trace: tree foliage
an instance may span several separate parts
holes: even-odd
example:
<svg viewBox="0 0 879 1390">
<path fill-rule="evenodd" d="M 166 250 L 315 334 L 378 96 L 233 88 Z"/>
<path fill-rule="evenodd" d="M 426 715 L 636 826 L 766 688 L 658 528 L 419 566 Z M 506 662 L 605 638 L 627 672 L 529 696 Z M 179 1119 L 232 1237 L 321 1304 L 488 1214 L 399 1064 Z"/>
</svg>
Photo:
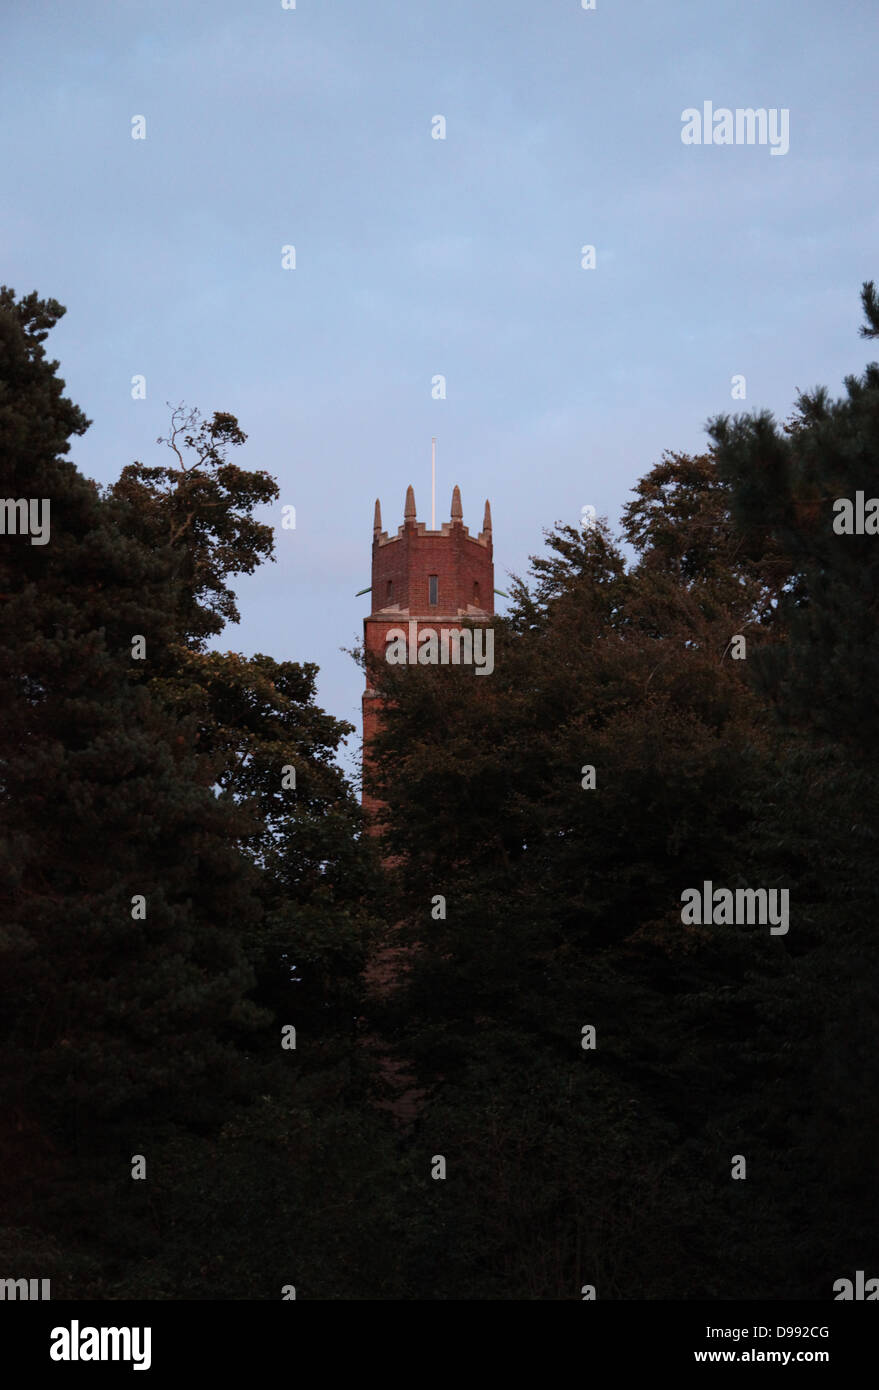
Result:
<svg viewBox="0 0 879 1390">
<path fill-rule="evenodd" d="M 617 538 L 606 524 L 553 527 L 495 628 L 495 670 L 375 664 L 370 677 L 386 698 L 372 764 L 384 811 L 380 846 L 367 835 L 336 756 L 351 727 L 317 707 L 314 664 L 215 649 L 217 636 L 238 617 L 233 582 L 272 557 L 272 528 L 254 514 L 278 496 L 273 479 L 228 461 L 245 438 L 234 415 L 173 411 L 167 465 L 133 464 L 101 492 L 65 456 L 87 426 L 41 346 L 61 306 L 0 290 L 0 492 L 51 499 L 51 544 L 0 537 L 0 987 L 6 1264 L 51 1275 L 55 1297 L 277 1298 L 288 1281 L 302 1298 L 577 1299 L 587 1283 L 603 1298 L 828 1298 L 834 1279 L 870 1263 L 877 1244 L 874 1155 L 879 1079 L 873 1044 L 879 1000 L 871 953 L 876 900 L 876 537 L 835 532 L 833 501 L 879 491 L 879 367 L 847 379 L 840 401 L 821 388 L 801 395 L 785 426 L 762 414 L 711 421 L 705 454 L 666 453 L 635 486 Z M 682 892 L 704 884 L 790 893 L 790 928 L 682 922 Z M 411 1128 L 392 1129 L 363 1034 L 413 1074 L 423 1096 Z M 380 938 L 399 948 L 397 984 L 377 998 L 368 971 Z M 879 336 L 879 299 L 871 282 L 863 287 L 864 338 Z M 147 1154 L 150 1182 L 131 1182 L 130 1154 Z M 447 1180 L 431 1180 L 432 1154 L 446 1158 Z M 733 1155 L 746 1157 L 747 1179 L 732 1179 Z M 281 1048 L 281 1028 L 293 1025 L 297 1049 Z"/>
</svg>

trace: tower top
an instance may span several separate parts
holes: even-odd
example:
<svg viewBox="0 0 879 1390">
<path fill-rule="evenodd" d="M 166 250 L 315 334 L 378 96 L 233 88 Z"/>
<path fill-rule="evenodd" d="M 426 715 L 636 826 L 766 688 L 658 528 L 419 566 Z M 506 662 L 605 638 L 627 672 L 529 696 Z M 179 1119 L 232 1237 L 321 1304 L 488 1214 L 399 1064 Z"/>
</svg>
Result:
<svg viewBox="0 0 879 1390">
<path fill-rule="evenodd" d="M 413 487 L 410 483 L 406 491 L 403 526 L 398 527 L 396 534 L 390 535 L 382 530 L 382 518 L 380 500 L 376 499 L 374 515 L 373 531 L 374 545 L 384 547 L 399 541 L 408 532 L 414 530 L 418 536 L 446 537 L 455 529 L 460 528 L 471 542 L 491 550 L 492 542 L 492 528 L 490 506 L 486 500 L 481 533 L 472 535 L 463 522 L 463 508 L 460 487 L 455 484 L 452 494 L 450 514 L 450 521 L 442 523 L 439 528 L 418 521 Z"/>
<path fill-rule="evenodd" d="M 490 507 L 486 501 L 481 532 L 473 535 L 464 523 L 461 490 L 456 484 L 452 492 L 450 519 L 438 525 L 432 515 L 429 524 L 417 519 L 414 490 L 411 485 L 406 488 L 403 522 L 392 535 L 383 531 L 380 502 L 375 503 L 371 587 L 371 612 L 364 617 L 364 650 L 380 663 L 394 634 L 409 633 L 410 650 L 415 650 L 418 632 L 458 631 L 466 626 L 488 622 L 494 614 L 493 546 Z M 371 815 L 380 804 L 369 787 L 370 746 L 380 723 L 381 693 L 372 687 L 368 670 L 363 702 L 364 809 Z"/>
<path fill-rule="evenodd" d="M 373 531 L 373 556 L 371 589 L 374 614 L 391 610 L 412 614 L 435 609 L 446 617 L 476 613 L 493 613 L 493 549 L 490 508 L 486 502 L 481 532 L 473 534 L 464 523 L 461 490 L 457 484 L 453 489 L 449 520 L 434 528 L 417 519 L 414 489 L 410 484 L 406 491 L 403 523 L 393 535 L 383 531 L 380 503 L 376 501 Z"/>
</svg>

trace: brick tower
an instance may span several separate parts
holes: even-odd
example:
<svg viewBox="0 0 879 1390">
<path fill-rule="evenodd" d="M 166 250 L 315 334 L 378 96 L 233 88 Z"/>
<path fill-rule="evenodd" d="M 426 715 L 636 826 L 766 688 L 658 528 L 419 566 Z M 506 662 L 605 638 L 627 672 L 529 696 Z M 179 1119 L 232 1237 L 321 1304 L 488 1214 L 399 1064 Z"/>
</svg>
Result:
<svg viewBox="0 0 879 1390">
<path fill-rule="evenodd" d="M 376 501 L 373 533 L 371 598 L 372 610 L 364 620 L 364 651 L 383 659 L 387 649 L 386 635 L 394 629 L 416 635 L 424 628 L 460 630 L 462 621 L 490 618 L 494 612 L 493 550 L 490 506 L 486 500 L 482 531 L 473 537 L 464 523 L 459 486 L 453 488 L 450 520 L 434 531 L 418 520 L 412 485 L 407 490 L 403 524 L 392 537 L 382 531 L 380 501 Z M 373 811 L 378 804 L 368 791 L 368 749 L 379 718 L 380 696 L 371 688 L 368 675 L 362 702 L 364 783 L 362 801 L 365 812 Z"/>
</svg>

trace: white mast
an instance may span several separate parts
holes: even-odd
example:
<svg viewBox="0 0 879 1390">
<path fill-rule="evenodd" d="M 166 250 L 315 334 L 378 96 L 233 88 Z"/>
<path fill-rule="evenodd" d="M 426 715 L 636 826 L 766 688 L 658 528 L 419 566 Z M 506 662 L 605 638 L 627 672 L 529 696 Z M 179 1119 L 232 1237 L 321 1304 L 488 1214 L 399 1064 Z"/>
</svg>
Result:
<svg viewBox="0 0 879 1390">
<path fill-rule="evenodd" d="M 431 501 L 431 531 L 436 529 L 435 511 L 436 503 L 436 437 L 432 437 L 432 478 Z"/>
</svg>

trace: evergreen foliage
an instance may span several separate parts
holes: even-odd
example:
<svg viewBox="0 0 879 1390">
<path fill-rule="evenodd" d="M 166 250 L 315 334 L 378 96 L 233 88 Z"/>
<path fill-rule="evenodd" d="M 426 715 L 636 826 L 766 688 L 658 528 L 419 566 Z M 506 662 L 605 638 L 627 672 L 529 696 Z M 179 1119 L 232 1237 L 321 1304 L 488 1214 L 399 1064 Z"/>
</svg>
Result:
<svg viewBox="0 0 879 1390">
<path fill-rule="evenodd" d="M 833 502 L 879 492 L 879 366 L 846 380 L 844 398 L 804 392 L 784 427 L 765 414 L 711 421 L 706 454 L 667 453 L 635 487 L 617 540 L 606 524 L 554 527 L 495 627 L 494 671 L 377 664 L 371 676 L 387 698 L 373 754 L 384 811 L 384 870 L 336 758 L 350 727 L 316 706 L 314 665 L 213 649 L 237 610 L 233 581 L 272 557 L 272 528 L 255 513 L 278 497 L 272 478 L 229 462 L 245 438 L 234 415 L 173 411 L 168 465 L 132 464 L 100 491 L 66 457 L 88 425 L 42 348 L 61 306 L 0 289 L 0 495 L 51 500 L 51 542 L 0 536 L 0 1003 L 4 1265 L 52 1277 L 54 1297 L 277 1299 L 288 1282 L 304 1297 L 332 1299 L 575 1299 L 591 1283 L 602 1299 L 828 1298 L 834 1279 L 873 1261 L 879 1235 L 875 1189 L 877 984 L 872 943 L 877 895 L 876 830 L 877 537 L 836 532 Z M 681 894 L 710 880 L 715 886 L 789 891 L 791 928 L 681 922 Z M 413 1126 L 396 1129 L 380 1106 L 375 1046 L 412 1068 L 423 1097 Z M 397 987 L 376 997 L 367 966 L 380 940 L 402 949 Z M 879 298 L 863 286 L 864 338 L 879 337 Z M 147 1157 L 147 1181 L 131 1181 L 134 1153 Z M 431 1179 L 432 1155 L 447 1159 L 447 1179 Z M 735 1154 L 747 1158 L 747 1179 L 730 1177 Z M 286 1025 L 297 1028 L 296 1050 L 280 1046 Z"/>
</svg>

